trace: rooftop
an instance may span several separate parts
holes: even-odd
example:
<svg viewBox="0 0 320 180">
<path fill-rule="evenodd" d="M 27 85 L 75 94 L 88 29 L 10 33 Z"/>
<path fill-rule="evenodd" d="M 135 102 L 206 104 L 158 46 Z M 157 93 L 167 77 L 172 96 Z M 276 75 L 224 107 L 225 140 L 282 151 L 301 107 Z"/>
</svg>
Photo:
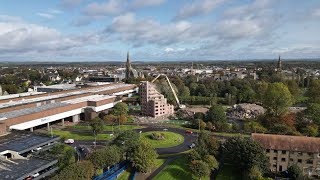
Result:
<svg viewBox="0 0 320 180">
<path fill-rule="evenodd" d="M 31 150 L 35 148 L 51 142 L 57 141 L 59 138 L 56 137 L 52 138 L 49 136 L 42 135 L 38 135 L 33 133 L 29 133 L 25 131 L 18 132 L 16 131 L 12 131 L 11 133 L 5 136 L 1 136 L 0 139 L 0 152 L 6 151 L 7 150 L 11 150 L 16 152 L 23 153 Z"/>
<path fill-rule="evenodd" d="M 284 150 L 301 152 L 320 153 L 320 138 L 311 137 L 297 136 L 280 135 L 268 134 L 261 134 L 253 133 L 251 136 L 253 140 L 260 142 L 264 148 L 265 147 L 267 149 Z"/>
<path fill-rule="evenodd" d="M 7 112 L 1 113 L 0 114 L 0 121 L 21 116 L 29 114 L 31 114 L 35 113 L 40 112 L 51 109 L 68 105 L 67 103 L 59 102 L 54 102 L 56 103 L 46 104 L 39 106 L 28 108 L 21 109 Z"/>
<path fill-rule="evenodd" d="M 12 160 L 14 163 L 7 161 L 0 160 L 0 169 L 1 179 L 24 179 L 38 171 L 44 169 L 48 167 L 48 165 L 52 164 L 57 162 L 57 160 L 49 160 L 41 158 L 33 157 L 28 158 L 30 159 L 20 159 Z"/>
</svg>

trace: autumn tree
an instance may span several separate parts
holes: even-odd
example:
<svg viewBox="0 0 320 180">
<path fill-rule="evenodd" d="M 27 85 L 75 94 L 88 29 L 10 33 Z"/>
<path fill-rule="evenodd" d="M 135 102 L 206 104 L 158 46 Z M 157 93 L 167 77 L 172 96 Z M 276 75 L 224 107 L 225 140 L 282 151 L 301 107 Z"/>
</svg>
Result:
<svg viewBox="0 0 320 180">
<path fill-rule="evenodd" d="M 274 116 L 279 116 L 285 113 L 292 104 L 293 102 L 292 96 L 287 86 L 282 83 L 270 83 L 266 91 L 264 96 L 263 103 L 264 107 L 266 108 L 268 113 Z"/>
<path fill-rule="evenodd" d="M 150 171 L 155 165 L 155 160 L 158 156 L 153 146 L 149 143 L 145 141 L 141 141 L 139 145 L 135 147 L 132 153 L 132 155 L 130 159 L 132 162 L 134 167 L 140 172 L 141 172 L 145 173 Z"/>
<path fill-rule="evenodd" d="M 103 120 L 98 117 L 95 118 L 90 121 L 90 125 L 92 129 L 93 133 L 95 133 L 95 135 L 99 134 L 103 131 L 104 127 L 104 125 Z"/>
<path fill-rule="evenodd" d="M 225 112 L 225 111 L 222 106 L 218 105 L 214 105 L 213 107 L 212 105 L 207 113 L 206 118 L 207 121 L 212 122 L 212 123 L 216 128 L 221 130 L 226 128 L 227 122 L 227 118 Z"/>
</svg>

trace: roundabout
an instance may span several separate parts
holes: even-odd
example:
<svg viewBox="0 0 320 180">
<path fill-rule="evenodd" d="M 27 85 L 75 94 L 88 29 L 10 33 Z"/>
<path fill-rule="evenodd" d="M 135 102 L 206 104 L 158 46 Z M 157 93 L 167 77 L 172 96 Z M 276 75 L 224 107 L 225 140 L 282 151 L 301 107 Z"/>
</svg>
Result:
<svg viewBox="0 0 320 180">
<path fill-rule="evenodd" d="M 183 143 L 184 141 L 184 136 L 181 135 L 177 133 L 172 132 L 158 131 L 151 131 L 147 132 L 141 133 L 141 140 L 149 142 L 154 148 L 167 148 L 177 146 Z"/>
</svg>

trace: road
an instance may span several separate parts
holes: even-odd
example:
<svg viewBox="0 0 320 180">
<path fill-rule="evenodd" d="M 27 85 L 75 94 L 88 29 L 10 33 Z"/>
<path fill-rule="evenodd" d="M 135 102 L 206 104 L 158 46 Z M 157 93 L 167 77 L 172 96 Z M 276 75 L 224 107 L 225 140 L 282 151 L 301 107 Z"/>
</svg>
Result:
<svg viewBox="0 0 320 180">
<path fill-rule="evenodd" d="M 148 125 L 144 125 L 145 127 L 146 128 L 139 129 L 135 129 L 135 131 L 139 133 L 140 131 L 144 132 L 155 131 L 163 131 L 163 129 L 167 129 L 167 131 L 177 133 L 183 136 L 185 141 L 181 144 L 177 146 L 166 148 L 158 148 L 156 149 L 158 154 L 173 154 L 182 152 L 188 150 L 190 145 L 194 142 L 196 142 L 196 135 L 192 134 L 187 134 L 184 129 L 181 129 L 163 126 Z M 95 141 L 81 140 L 76 140 L 74 144 L 70 145 L 73 147 L 79 147 L 77 148 L 78 150 L 80 146 L 88 146 L 92 147 L 94 142 Z M 111 141 L 106 140 L 100 141 L 102 140 L 98 141 L 97 142 L 96 146 L 102 146 L 106 145 L 106 144 Z M 68 129 L 68 131 L 85 132 L 89 131 L 88 130 Z M 104 134 L 110 134 L 113 132 L 109 131 L 103 131 Z"/>
</svg>

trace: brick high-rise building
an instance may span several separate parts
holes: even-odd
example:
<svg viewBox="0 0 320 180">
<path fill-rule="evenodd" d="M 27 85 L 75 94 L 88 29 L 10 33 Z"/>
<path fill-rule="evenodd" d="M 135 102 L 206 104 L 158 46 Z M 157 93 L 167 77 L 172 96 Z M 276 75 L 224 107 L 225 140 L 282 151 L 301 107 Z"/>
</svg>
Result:
<svg viewBox="0 0 320 180">
<path fill-rule="evenodd" d="M 140 100 L 141 105 L 141 109 L 142 115 L 157 117 L 161 116 L 170 115 L 174 113 L 174 106 L 168 103 L 167 102 L 167 98 L 165 98 L 162 94 L 158 92 L 153 84 L 147 81 L 145 81 L 140 85 L 140 89 L 139 87 L 141 102 Z"/>
</svg>

